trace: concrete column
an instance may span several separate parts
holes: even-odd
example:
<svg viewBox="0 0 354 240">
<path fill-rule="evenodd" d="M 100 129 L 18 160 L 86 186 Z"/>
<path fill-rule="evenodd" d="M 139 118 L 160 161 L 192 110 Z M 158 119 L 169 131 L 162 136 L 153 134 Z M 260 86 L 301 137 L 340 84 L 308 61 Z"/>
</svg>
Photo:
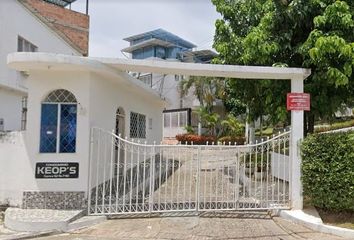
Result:
<svg viewBox="0 0 354 240">
<path fill-rule="evenodd" d="M 246 110 L 246 118 L 245 133 L 245 139 L 248 144 L 249 142 L 249 123 L 248 121 L 249 109 L 247 105 Z"/>
<path fill-rule="evenodd" d="M 200 121 L 198 123 L 198 135 L 201 136 L 202 134 L 202 125 Z"/>
<path fill-rule="evenodd" d="M 304 111 L 291 111 L 291 140 L 290 144 L 292 152 L 292 160 L 291 165 L 292 169 L 291 182 L 291 193 L 292 209 L 294 210 L 303 209 L 303 199 L 301 179 L 301 163 L 300 148 L 300 144 L 304 136 L 303 128 L 304 122 Z M 296 93 L 303 93 L 304 89 L 303 82 L 303 78 L 299 77 L 291 79 L 291 92 Z"/>
</svg>

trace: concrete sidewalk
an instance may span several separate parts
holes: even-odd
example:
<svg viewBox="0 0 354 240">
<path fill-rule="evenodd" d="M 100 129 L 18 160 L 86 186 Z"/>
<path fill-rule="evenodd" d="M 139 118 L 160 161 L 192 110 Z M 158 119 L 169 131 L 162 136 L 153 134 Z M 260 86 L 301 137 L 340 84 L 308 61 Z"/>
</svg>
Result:
<svg viewBox="0 0 354 240">
<path fill-rule="evenodd" d="M 93 227 L 73 232 L 69 234 L 63 234 L 41 238 L 38 239 L 46 240 L 77 239 L 75 240 L 86 239 L 90 240 L 97 239 L 198 239 L 208 240 L 215 239 L 241 239 L 284 240 L 307 239 L 336 240 L 344 239 L 333 235 L 319 233 L 302 226 L 277 217 L 272 218 L 265 214 L 237 214 L 233 213 L 220 215 L 209 214 L 198 217 L 173 217 L 151 218 L 129 219 L 117 219 L 104 222 Z"/>
</svg>

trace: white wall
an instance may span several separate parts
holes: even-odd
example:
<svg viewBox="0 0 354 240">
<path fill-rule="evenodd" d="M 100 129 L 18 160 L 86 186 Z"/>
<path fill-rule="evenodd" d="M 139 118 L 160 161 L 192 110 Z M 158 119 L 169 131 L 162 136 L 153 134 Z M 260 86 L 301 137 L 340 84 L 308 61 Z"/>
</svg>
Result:
<svg viewBox="0 0 354 240">
<path fill-rule="evenodd" d="M 32 174 L 32 166 L 29 160 L 26 149 L 24 143 L 24 133 L 18 132 L 12 132 L 5 135 L 0 134 L 0 204 L 8 203 L 12 206 L 21 206 L 22 200 L 22 191 L 25 185 L 29 185 L 34 184 L 34 178 Z"/>
<path fill-rule="evenodd" d="M 25 94 L 20 92 L 9 89 L 4 88 L 0 88 L 0 119 L 3 118 L 5 122 L 4 123 L 4 130 L 21 129 L 21 123 L 22 103 L 22 98 Z"/>
<path fill-rule="evenodd" d="M 16 0 L 1 0 L 0 3 L 0 85 L 0 98 L 5 102 L 16 102 L 11 104 L 11 113 L 2 109 L 4 107 L 0 105 L 0 116 L 1 118 L 3 113 L 6 113 L 4 121 L 9 122 L 16 118 L 16 122 L 20 121 L 22 118 L 17 119 L 22 110 L 19 104 L 20 104 L 18 94 L 13 91 L 9 91 L 7 88 L 11 88 L 23 94 L 27 93 L 26 78 L 21 74 L 8 68 L 6 62 L 8 53 L 17 52 L 17 40 L 19 35 L 38 47 L 38 51 L 45 52 L 62 53 L 72 55 L 81 55 L 71 47 L 46 25 L 39 20 Z M 20 130 L 20 125 L 16 124 L 11 127 L 6 128 L 6 130 Z"/>
<path fill-rule="evenodd" d="M 11 205 L 21 205 L 22 191 L 86 191 L 87 187 L 89 149 L 89 118 L 89 73 L 79 72 L 72 73 L 68 72 L 39 71 L 37 72 L 31 72 L 28 84 L 29 93 L 28 104 L 28 116 L 27 129 L 24 135 L 24 143 L 21 143 L 21 138 L 17 137 L 16 144 L 9 144 L 8 141 L 0 145 L 0 156 L 1 182 L 3 183 L 0 187 L 0 202 L 10 198 Z M 51 90 L 64 88 L 72 92 L 79 102 L 77 120 L 77 132 L 76 153 L 55 154 L 49 153 L 39 153 L 40 131 L 41 102 Z M 37 162 L 79 162 L 79 179 L 35 179 L 35 166 Z"/>
<path fill-rule="evenodd" d="M 125 114 L 125 132 L 127 137 L 129 138 L 130 128 L 130 112 L 134 112 L 146 115 L 146 139 L 139 139 L 142 141 L 146 141 L 149 143 L 153 143 L 153 141 L 160 142 L 162 138 L 162 112 L 164 108 L 164 105 L 162 101 L 158 101 L 137 88 L 130 87 L 111 80 L 104 79 L 96 74 L 92 74 L 92 77 L 90 89 L 90 101 L 91 109 L 90 114 L 91 126 L 100 127 L 111 132 L 115 127 L 115 117 L 118 107 L 123 107 Z M 148 119 L 152 117 L 152 129 L 148 129 Z"/>
<path fill-rule="evenodd" d="M 32 168 L 34 167 L 36 162 L 79 162 L 79 179 L 37 179 L 35 185 L 27 185 L 25 190 L 56 191 L 86 191 L 86 187 L 89 152 L 89 89 L 89 73 L 81 72 L 74 72 L 37 71 L 39 72 L 32 72 L 29 81 L 28 114 L 28 119 L 26 135 L 26 145 Z M 51 153 L 39 153 L 40 131 L 41 103 L 48 93 L 57 89 L 66 89 L 74 94 L 78 102 L 77 127 L 76 153 L 65 153 L 61 154 Z M 32 170 L 32 178 L 34 178 L 34 171 Z"/>
<path fill-rule="evenodd" d="M 158 74 L 152 73 L 153 79 L 153 89 L 159 92 L 160 85 L 162 81 L 164 81 L 162 91 L 162 98 L 164 98 L 168 101 L 169 105 L 168 104 L 167 109 L 176 109 L 180 108 L 180 94 L 178 88 L 179 88 L 180 78 L 177 82 L 175 76 L 176 75 L 168 75 Z"/>
</svg>

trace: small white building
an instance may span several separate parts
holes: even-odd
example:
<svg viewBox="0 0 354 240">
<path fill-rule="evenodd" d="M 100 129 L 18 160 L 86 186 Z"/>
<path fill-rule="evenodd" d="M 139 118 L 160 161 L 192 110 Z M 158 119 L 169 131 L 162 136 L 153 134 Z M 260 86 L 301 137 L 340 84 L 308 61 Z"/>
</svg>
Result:
<svg viewBox="0 0 354 240">
<path fill-rule="evenodd" d="M 27 104 L 27 74 L 10 69 L 6 64 L 6 58 L 9 53 L 16 52 L 46 52 L 59 53 L 71 55 L 87 55 L 88 43 L 88 31 L 89 17 L 84 14 L 72 11 L 59 5 L 55 5 L 54 1 L 46 0 L 1 0 L 0 3 L 0 65 L 0 131 L 9 131 L 25 129 Z"/>
<path fill-rule="evenodd" d="M 28 78 L 28 115 L 27 130 L 22 134 L 12 135 L 6 140 L 0 141 L 0 202 L 6 200 L 12 205 L 17 205 L 32 208 L 62 208 L 67 209 L 82 208 L 87 196 L 88 186 L 90 142 L 90 133 L 92 126 L 126 136 L 130 139 L 152 142 L 160 142 L 162 138 L 162 112 L 165 107 L 165 103 L 156 92 L 141 82 L 137 81 L 125 72 L 116 69 L 97 60 L 91 58 L 41 53 L 16 53 L 8 55 L 9 66 L 15 70 L 27 72 Z M 63 170 L 65 174 L 61 176 L 57 172 Z"/>
</svg>

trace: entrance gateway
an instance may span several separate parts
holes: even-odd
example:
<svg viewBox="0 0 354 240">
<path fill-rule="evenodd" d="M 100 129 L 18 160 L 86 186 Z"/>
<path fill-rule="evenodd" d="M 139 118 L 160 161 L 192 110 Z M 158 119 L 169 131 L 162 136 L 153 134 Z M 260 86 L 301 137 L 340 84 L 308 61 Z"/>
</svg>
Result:
<svg viewBox="0 0 354 240">
<path fill-rule="evenodd" d="M 300 176 L 300 160 L 298 148 L 298 143 L 303 137 L 303 110 L 291 112 L 291 124 L 293 129 L 253 144 L 236 146 L 225 143 L 212 143 L 198 146 L 190 145 L 173 145 L 151 144 L 129 141 L 115 134 L 98 128 L 93 128 L 91 132 L 91 143 L 88 199 L 88 214 L 93 215 L 108 215 L 174 212 L 197 212 L 221 210 L 258 210 L 281 209 L 302 209 L 302 198 Z M 303 80 L 310 75 L 310 71 L 303 69 L 290 69 L 266 67 L 256 67 L 209 65 L 176 63 L 154 63 L 150 61 L 139 61 L 128 63 L 121 60 L 108 60 L 109 64 L 119 69 L 144 72 L 154 72 L 172 74 L 259 79 L 278 79 L 291 80 L 291 86 L 292 92 L 303 93 Z"/>
<path fill-rule="evenodd" d="M 13 53 L 8 56 L 8 66 L 19 71 L 26 71 L 29 75 L 29 98 L 28 128 L 21 151 L 12 151 L 12 145 L 3 149 L 11 151 L 12 165 L 7 166 L 4 176 L 12 176 L 19 162 L 28 161 L 21 170 L 24 181 L 14 181 L 9 190 L 5 192 L 11 201 L 21 204 L 26 208 L 44 208 L 81 209 L 88 202 L 89 214 L 119 214 L 147 212 L 202 211 L 230 209 L 264 209 L 281 208 L 302 209 L 300 162 L 298 145 L 303 136 L 303 110 L 295 110 L 291 112 L 291 131 L 281 133 L 273 138 L 249 145 L 239 146 L 220 145 L 215 143 L 204 146 L 187 146 L 183 145 L 169 146 L 151 143 L 162 140 L 162 112 L 165 104 L 155 92 L 129 76 L 125 71 L 150 72 L 191 76 L 205 76 L 250 79 L 276 79 L 291 80 L 291 93 L 303 93 L 303 81 L 311 73 L 306 69 L 182 63 L 145 60 L 89 58 L 43 53 Z M 53 90 L 70 91 L 75 97 L 75 107 L 67 103 L 59 103 L 61 112 L 44 100 Z M 125 140 L 115 135 L 125 128 L 125 133 L 129 132 L 127 119 L 131 119 L 134 126 L 131 137 L 147 138 L 148 144 Z M 46 118 L 41 119 L 41 110 L 51 108 L 52 115 L 45 114 L 42 116 L 55 116 L 58 121 Z M 56 173 L 58 167 L 72 167 L 76 169 L 75 173 L 66 172 Z M 148 120 L 154 124 L 145 133 L 139 126 Z M 62 135 L 62 126 L 70 126 L 75 128 L 63 128 L 70 135 Z M 54 140 L 49 144 L 40 144 L 46 140 Z M 15 190 L 19 192 L 15 197 L 10 194 Z M 39 169 L 37 177 L 33 169 Z M 121 106 L 123 111 L 116 111 Z M 42 172 L 44 165 L 47 172 Z M 100 129 L 113 130 L 108 132 Z"/>
</svg>

